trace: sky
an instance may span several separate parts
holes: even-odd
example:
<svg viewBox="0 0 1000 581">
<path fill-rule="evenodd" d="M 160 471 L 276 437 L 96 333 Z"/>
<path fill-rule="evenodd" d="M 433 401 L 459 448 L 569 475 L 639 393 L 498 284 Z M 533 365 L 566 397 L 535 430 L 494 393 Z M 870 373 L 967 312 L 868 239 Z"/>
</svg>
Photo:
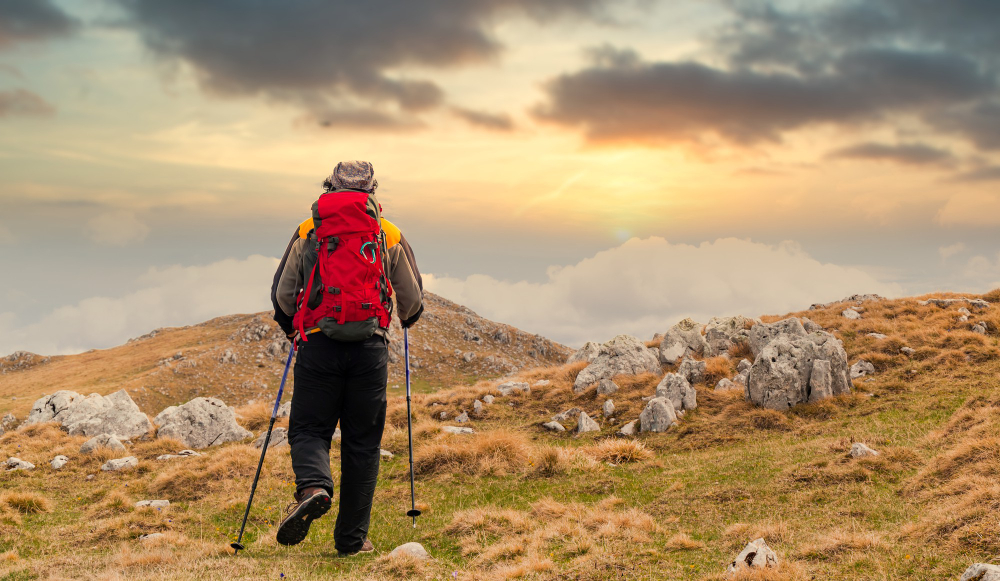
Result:
<svg viewBox="0 0 1000 581">
<path fill-rule="evenodd" d="M 363 159 L 374 163 L 385 216 L 400 226 L 415 252 L 427 288 L 493 318 L 574 346 L 627 333 L 647 338 L 686 317 L 781 314 L 864 291 L 901 297 L 937 291 L 983 292 L 1000 286 L 1000 7 L 996 0 L 861 0 L 778 2 L 730 0 L 283 0 L 3 0 L 0 14 L 0 355 L 18 350 L 60 354 L 113 346 L 158 327 L 194 324 L 215 316 L 269 309 L 269 285 L 279 256 L 338 160 Z"/>
</svg>

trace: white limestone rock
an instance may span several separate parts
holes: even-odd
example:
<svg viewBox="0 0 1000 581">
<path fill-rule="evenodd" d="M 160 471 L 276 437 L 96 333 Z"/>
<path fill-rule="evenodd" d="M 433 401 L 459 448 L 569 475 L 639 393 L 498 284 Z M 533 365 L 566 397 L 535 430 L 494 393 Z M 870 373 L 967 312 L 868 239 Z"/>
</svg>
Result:
<svg viewBox="0 0 1000 581">
<path fill-rule="evenodd" d="M 580 372 L 574 382 L 573 389 L 576 394 L 583 391 L 589 386 L 603 379 L 610 379 L 618 375 L 635 375 L 646 372 L 660 373 L 660 364 L 640 340 L 635 337 L 627 335 L 619 335 L 601 346 L 600 353 L 587 367 Z"/>
<path fill-rule="evenodd" d="M 618 385 L 609 379 L 603 379 L 598 383 L 597 392 L 598 395 L 609 395 L 613 394 L 618 391 L 619 387 Z"/>
<path fill-rule="evenodd" d="M 714 389 L 716 391 L 726 391 L 736 389 L 742 389 L 742 385 L 738 385 L 733 381 L 727 378 L 722 378 L 717 383 Z"/>
<path fill-rule="evenodd" d="M 664 432 L 677 422 L 677 418 L 672 402 L 664 397 L 655 397 L 649 401 L 640 415 L 639 422 L 641 432 Z"/>
<path fill-rule="evenodd" d="M 738 315 L 731 317 L 713 317 L 705 327 L 705 339 L 707 343 L 704 353 L 705 357 L 719 356 L 728 353 L 729 349 L 739 342 L 748 341 L 749 335 L 748 324 L 757 321 Z"/>
<path fill-rule="evenodd" d="M 447 426 L 443 426 L 441 429 L 442 432 L 450 434 L 461 435 L 468 435 L 476 433 L 473 428 L 469 427 Z"/>
<path fill-rule="evenodd" d="M 610 418 L 614 413 L 615 407 L 612 400 L 609 399 L 604 402 L 602 410 L 604 418 Z"/>
<path fill-rule="evenodd" d="M 100 467 L 102 471 L 117 471 L 134 468 L 138 465 L 138 460 L 134 457 L 123 457 L 125 458 L 113 459 L 108 461 Z"/>
<path fill-rule="evenodd" d="M 526 382 L 518 382 L 512 381 L 503 383 L 497 386 L 497 389 L 503 397 L 507 397 L 519 393 L 530 394 L 531 390 L 529 384 Z"/>
<path fill-rule="evenodd" d="M 685 377 L 690 384 L 700 383 L 704 381 L 707 365 L 706 361 L 685 358 L 678 367 L 677 373 Z"/>
<path fill-rule="evenodd" d="M 624 437 L 630 437 L 636 435 L 636 426 L 639 422 L 639 420 L 634 420 L 627 423 L 620 428 L 616 434 L 617 436 Z"/>
<path fill-rule="evenodd" d="M 547 430 L 554 432 L 565 432 L 566 430 L 564 426 L 560 422 L 556 421 L 545 422 L 542 426 Z"/>
<path fill-rule="evenodd" d="M 600 351 L 600 344 L 587 341 L 582 348 L 578 350 L 569 356 L 566 362 L 568 364 L 583 361 L 589 363 L 596 359 Z"/>
<path fill-rule="evenodd" d="M 268 449 L 286 447 L 290 446 L 287 435 L 287 430 L 282 427 L 273 429 L 270 440 L 268 443 Z M 253 442 L 253 446 L 258 449 L 261 449 L 267 436 L 267 432 L 263 431 L 257 439 Z"/>
<path fill-rule="evenodd" d="M 146 414 L 142 413 L 126 391 L 122 390 L 106 396 L 95 394 L 84 397 L 74 392 L 63 390 L 37 400 L 25 424 L 31 424 L 52 421 L 59 422 L 70 435 L 96 436 L 100 434 L 113 434 L 120 438 L 142 437 L 153 428 Z"/>
<path fill-rule="evenodd" d="M 750 542 L 737 556 L 727 569 L 727 572 L 732 573 L 744 568 L 770 568 L 777 567 L 779 562 L 777 555 L 767 545 L 763 538 L 759 538 Z"/>
<path fill-rule="evenodd" d="M 15 457 L 10 457 L 7 461 L 5 465 L 5 470 L 9 471 L 24 470 L 31 470 L 35 468 L 35 465 L 29 462 L 20 459 Z"/>
<path fill-rule="evenodd" d="M 178 458 L 186 458 L 199 456 L 203 455 L 193 450 L 182 450 L 176 454 L 167 454 L 158 456 L 157 460 L 163 461 Z"/>
<path fill-rule="evenodd" d="M 463 411 L 462 413 L 458 415 L 455 419 L 456 422 L 461 423 L 465 423 L 469 421 L 469 417 L 467 413 Z"/>
<path fill-rule="evenodd" d="M 479 413 L 480 415 L 483 411 L 483 402 L 477 399 L 473 403 L 473 412 L 478 415 Z"/>
<path fill-rule="evenodd" d="M 574 407 L 553 416 L 551 421 L 561 422 L 565 422 L 573 418 L 578 417 L 582 410 L 578 407 Z"/>
<path fill-rule="evenodd" d="M 589 415 L 581 411 L 579 417 L 576 432 L 580 434 L 588 432 L 600 431 L 600 426 L 596 421 L 589 417 Z"/>
<path fill-rule="evenodd" d="M 977 563 L 970 566 L 961 576 L 960 581 L 1000 581 L 1000 566 L 989 564 Z"/>
<path fill-rule="evenodd" d="M 389 554 L 389 558 L 397 558 L 406 557 L 415 558 L 421 560 L 427 560 L 431 559 L 431 556 L 421 544 L 416 542 L 408 542 L 392 550 Z"/>
<path fill-rule="evenodd" d="M 852 380 L 869 375 L 874 374 L 876 370 L 873 364 L 864 360 L 860 360 L 850 367 L 850 376 Z"/>
<path fill-rule="evenodd" d="M 490 405 L 494 403 L 494 399 L 495 399 L 493 395 L 488 394 L 484 396 L 483 396 L 482 400 L 485 404 Z"/>
<path fill-rule="evenodd" d="M 682 357 L 700 353 L 705 354 L 710 348 L 707 340 L 701 333 L 703 326 L 689 318 L 677 323 L 666 332 L 661 340 L 659 352 L 659 362 L 672 364 Z"/>
<path fill-rule="evenodd" d="M 36 400 L 27 418 L 24 423 L 26 425 L 54 421 L 60 422 L 66 411 L 77 401 L 83 399 L 82 395 L 73 391 L 63 390 L 59 390 L 51 395 L 45 396 Z"/>
<path fill-rule="evenodd" d="M 906 346 L 900 348 L 900 353 L 905 355 L 909 357 L 909 356 L 913 356 L 916 352 L 916 349 Z"/>
<path fill-rule="evenodd" d="M 880 333 L 875 332 L 871 332 L 866 335 L 869 337 L 871 337 L 877 340 L 883 340 L 887 339 L 887 335 Z"/>
<path fill-rule="evenodd" d="M 802 324 L 797 318 L 789 318 L 773 323 L 762 323 L 754 325 L 750 331 L 750 344 L 751 352 L 756 360 L 763 349 L 771 342 L 779 337 L 789 339 L 804 338 L 809 336 Z"/>
<path fill-rule="evenodd" d="M 869 447 L 865 444 L 860 442 L 855 442 L 851 447 L 850 454 L 853 458 L 870 457 L 878 456 L 879 452 Z"/>
<path fill-rule="evenodd" d="M 280 406 L 276 415 L 277 418 L 285 418 L 290 417 L 291 405 L 291 401 L 288 401 Z"/>
<path fill-rule="evenodd" d="M 142 500 L 135 503 L 135 508 L 146 508 L 161 509 L 166 508 L 170 506 L 170 500 L 160 499 L 158 500 Z"/>
<path fill-rule="evenodd" d="M 842 316 L 847 319 L 852 320 L 859 320 L 863 317 L 860 313 L 852 309 L 847 309 L 842 312 Z"/>
<path fill-rule="evenodd" d="M 390 460 L 394 458 L 394 454 L 393 453 L 389 451 L 384 449 L 380 449 L 380 457 L 386 459 L 386 460 Z"/>
<path fill-rule="evenodd" d="M 116 452 L 125 451 L 126 447 L 116 436 L 109 434 L 101 434 L 89 440 L 82 445 L 79 451 L 82 454 L 90 454 L 100 448 L 106 448 Z"/>
<path fill-rule="evenodd" d="M 252 437 L 252 433 L 240 426 L 236 421 L 234 412 L 220 400 L 213 398 L 198 397 L 180 406 L 169 406 L 154 418 L 154 423 L 158 426 L 157 437 L 174 438 L 195 449 L 200 449 L 229 442 L 242 440 Z"/>
<path fill-rule="evenodd" d="M 52 468 L 58 470 L 67 464 L 70 459 L 64 455 L 57 455 L 50 463 Z"/>
<path fill-rule="evenodd" d="M 656 388 L 655 398 L 666 398 L 671 404 L 674 411 L 695 409 L 697 406 L 697 395 L 695 390 L 690 384 L 686 378 L 677 373 L 666 373 Z"/>
</svg>

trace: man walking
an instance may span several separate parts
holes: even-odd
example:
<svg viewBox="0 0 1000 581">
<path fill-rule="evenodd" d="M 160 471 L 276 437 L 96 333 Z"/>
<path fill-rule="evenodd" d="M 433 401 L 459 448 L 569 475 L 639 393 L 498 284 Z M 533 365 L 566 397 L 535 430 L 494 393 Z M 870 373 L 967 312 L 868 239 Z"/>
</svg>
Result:
<svg viewBox="0 0 1000 581">
<path fill-rule="evenodd" d="M 339 510 L 334 530 L 335 546 L 341 557 L 375 550 L 367 536 L 380 459 L 380 447 L 385 421 L 389 323 L 394 307 L 404 329 L 414 324 L 423 312 L 421 278 L 411 249 L 396 226 L 381 217 L 381 207 L 374 195 L 377 187 L 372 165 L 365 161 L 340 162 L 324 183 L 325 192 L 313 206 L 313 216 L 296 228 L 275 275 L 271 295 L 276 320 L 291 341 L 298 341 L 288 438 L 296 481 L 295 499 L 278 528 L 277 541 L 284 545 L 296 545 L 307 536 L 310 524 L 329 510 L 334 486 L 329 455 L 332 438 L 339 421 L 341 429 L 341 480 Z"/>
</svg>

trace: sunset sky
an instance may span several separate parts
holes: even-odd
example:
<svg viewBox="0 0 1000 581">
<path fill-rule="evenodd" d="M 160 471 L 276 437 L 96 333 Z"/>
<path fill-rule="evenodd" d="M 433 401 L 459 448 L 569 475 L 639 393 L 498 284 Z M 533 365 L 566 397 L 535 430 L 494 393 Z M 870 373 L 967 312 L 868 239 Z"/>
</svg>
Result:
<svg viewBox="0 0 1000 581">
<path fill-rule="evenodd" d="M 1000 286 L 1000 5 L 996 0 L 863 0 L 779 2 L 628 0 L 371 0 L 363 2 L 320 0 L 1 0 L 0 19 L 0 356 L 21 348 L 50 355 L 112 346 L 158 327 L 197 323 L 217 315 L 266 310 L 275 262 L 337 160 L 366 159 L 374 164 L 384 211 L 411 240 L 428 289 L 493 318 L 574 346 L 625 332 L 648 338 L 686 316 L 781 313 L 862 291 L 898 296 L 942 290 L 982 292 Z"/>
</svg>

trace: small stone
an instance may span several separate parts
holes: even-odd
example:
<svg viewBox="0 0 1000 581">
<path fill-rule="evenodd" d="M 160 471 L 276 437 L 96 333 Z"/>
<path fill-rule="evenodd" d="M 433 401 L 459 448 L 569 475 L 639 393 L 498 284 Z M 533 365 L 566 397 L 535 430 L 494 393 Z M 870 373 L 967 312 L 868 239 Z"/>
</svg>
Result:
<svg viewBox="0 0 1000 581">
<path fill-rule="evenodd" d="M 972 332 L 977 334 L 986 335 L 988 331 L 987 323 L 981 321 L 972 327 L 971 330 Z"/>
<path fill-rule="evenodd" d="M 86 480 L 93 480 L 95 477 L 95 475 L 93 474 L 89 474 L 86 476 Z"/>
<path fill-rule="evenodd" d="M 100 467 L 102 471 L 116 471 L 133 468 L 138 465 L 138 460 L 134 457 L 127 457 L 123 458 L 115 459 L 110 460 Z"/>
<path fill-rule="evenodd" d="M 737 370 L 738 374 L 749 373 L 753 363 L 749 360 L 744 358 L 737 364 Z"/>
<path fill-rule="evenodd" d="M 421 544 L 416 542 L 408 542 L 392 550 L 389 554 L 389 558 L 398 558 L 406 556 L 422 560 L 428 560 L 431 558 L 429 554 Z"/>
<path fill-rule="evenodd" d="M 965 307 L 961 307 L 957 310 L 960 314 L 964 315 L 971 316 L 972 312 L 967 308 Z"/>
<path fill-rule="evenodd" d="M 856 311 L 852 309 L 847 309 L 842 312 L 842 316 L 850 320 L 859 320 L 862 318 L 861 314 Z"/>
<path fill-rule="evenodd" d="M 178 458 L 182 458 L 199 456 L 203 455 L 193 450 L 182 450 L 176 454 L 169 454 L 158 456 L 156 460 L 168 460 Z"/>
<path fill-rule="evenodd" d="M 727 378 L 723 378 L 717 383 L 715 387 L 715 391 L 725 391 L 733 389 L 737 389 L 742 388 L 737 385 L 731 380 Z"/>
<path fill-rule="evenodd" d="M 609 379 L 603 379 L 598 383 L 597 392 L 598 395 L 609 395 L 613 394 L 619 390 L 619 386 Z"/>
<path fill-rule="evenodd" d="M 380 449 L 380 456 L 385 459 L 389 460 L 393 459 L 394 455 L 393 453 L 389 451 L 384 449 Z"/>
<path fill-rule="evenodd" d="M 444 420 L 448 419 L 449 415 L 448 412 L 444 411 L 443 411 L 439 413 L 439 418 L 440 420 Z"/>
<path fill-rule="evenodd" d="M 27 470 L 31 470 L 35 468 L 35 465 L 29 462 L 20 459 L 15 457 L 10 457 L 6 463 L 6 471 Z"/>
<path fill-rule="evenodd" d="M 287 430 L 284 428 L 275 428 L 268 443 L 268 449 L 283 447 L 288 447 L 289 445 L 287 434 Z M 261 433 L 259 437 L 254 441 L 253 446 L 258 449 L 263 447 L 265 438 L 267 437 L 267 431 Z"/>
<path fill-rule="evenodd" d="M 603 407 L 603 414 L 605 418 L 609 418 L 614 414 L 615 408 L 613 401 L 609 399 L 604 402 Z"/>
<path fill-rule="evenodd" d="M 728 567 L 727 572 L 732 573 L 744 568 L 771 568 L 778 566 L 778 559 L 776 554 L 767 545 L 762 537 L 750 542 Z"/>
<path fill-rule="evenodd" d="M 472 362 L 475 358 L 475 353 L 471 352 L 467 352 L 463 354 L 462 359 L 466 362 Z"/>
<path fill-rule="evenodd" d="M 69 460 L 69 458 L 63 455 L 57 455 L 51 462 L 52 468 L 57 470 L 62 468 Z"/>
<path fill-rule="evenodd" d="M 872 332 L 867 334 L 868 337 L 871 337 L 878 340 L 883 340 L 887 339 L 887 335 L 881 333 L 873 332 Z"/>
<path fill-rule="evenodd" d="M 473 406 L 473 412 L 478 415 L 482 413 L 483 409 L 483 403 L 479 400 L 478 399 L 474 401 Z"/>
<path fill-rule="evenodd" d="M 469 417 L 467 413 L 463 411 L 462 413 L 458 415 L 455 419 L 456 422 L 460 423 L 464 423 L 469 421 Z"/>
<path fill-rule="evenodd" d="M 340 441 L 342 438 L 342 433 L 340 427 L 336 428 L 332 438 L 333 441 Z"/>
<path fill-rule="evenodd" d="M 158 532 L 156 533 L 151 533 L 142 535 L 137 538 L 141 541 L 153 540 L 158 539 L 164 537 L 164 534 Z"/>
<path fill-rule="evenodd" d="M 915 355 L 916 351 L 917 350 L 907 346 L 905 346 L 900 348 L 899 352 L 905 355 L 910 356 Z"/>
<path fill-rule="evenodd" d="M 552 382 L 549 380 L 540 380 L 531 385 L 533 386 L 531 387 L 537 388 L 550 386 Z"/>
<path fill-rule="evenodd" d="M 475 432 L 473 428 L 469 427 L 444 426 L 440 429 L 445 433 L 452 434 L 474 434 Z"/>
<path fill-rule="evenodd" d="M 526 382 L 507 382 L 497 386 L 497 389 L 503 397 L 510 396 L 516 393 L 521 393 L 530 394 L 530 385 Z"/>
<path fill-rule="evenodd" d="M 596 431 L 600 431 L 600 427 L 598 423 L 589 417 L 586 412 L 580 412 L 576 432 L 579 434 Z"/>
<path fill-rule="evenodd" d="M 483 395 L 482 401 L 486 404 L 493 404 L 495 399 L 493 395 L 488 394 L 484 396 Z"/>
<path fill-rule="evenodd" d="M 636 426 L 639 420 L 634 420 L 629 422 L 620 428 L 616 434 L 616 435 L 624 437 L 630 437 L 635 435 L 636 431 Z"/>
<path fill-rule="evenodd" d="M 706 361 L 702 361 L 686 358 L 681 363 L 678 368 L 677 374 L 685 377 L 690 384 L 700 383 L 704 381 L 707 365 Z"/>
<path fill-rule="evenodd" d="M 279 407 L 278 411 L 276 415 L 277 418 L 285 418 L 290 416 L 291 406 L 291 402 L 289 401 Z"/>
<path fill-rule="evenodd" d="M 152 508 L 159 509 L 166 508 L 170 506 L 169 500 L 143 500 L 135 503 L 135 508 Z"/>
<path fill-rule="evenodd" d="M 873 364 L 864 360 L 860 360 L 850 367 L 850 375 L 851 379 L 856 379 L 871 374 L 875 374 L 875 368 Z"/>
<path fill-rule="evenodd" d="M 543 424 L 544 428 L 550 431 L 557 432 L 562 432 L 566 431 L 565 427 L 557 421 L 551 421 Z"/>
<path fill-rule="evenodd" d="M 580 414 L 582 410 L 578 407 L 574 407 L 557 414 L 551 418 L 552 420 L 558 422 L 564 422 L 574 417 L 576 417 Z"/>
<path fill-rule="evenodd" d="M 101 434 L 89 440 L 82 445 L 79 451 L 82 454 L 88 454 L 92 453 L 99 448 L 107 448 L 113 451 L 124 451 L 127 449 L 116 436 L 109 434 Z"/>
<path fill-rule="evenodd" d="M 677 417 L 673 405 L 670 400 L 664 397 L 655 397 L 649 401 L 640 415 L 639 419 L 641 432 L 664 432 L 677 421 Z"/>
<path fill-rule="evenodd" d="M 1000 581 L 1000 566 L 982 563 L 978 563 L 970 566 L 961 576 L 960 581 Z"/>
<path fill-rule="evenodd" d="M 853 458 L 857 458 L 871 456 L 878 456 L 879 452 L 860 442 L 857 442 L 851 445 L 850 454 Z"/>
</svg>

